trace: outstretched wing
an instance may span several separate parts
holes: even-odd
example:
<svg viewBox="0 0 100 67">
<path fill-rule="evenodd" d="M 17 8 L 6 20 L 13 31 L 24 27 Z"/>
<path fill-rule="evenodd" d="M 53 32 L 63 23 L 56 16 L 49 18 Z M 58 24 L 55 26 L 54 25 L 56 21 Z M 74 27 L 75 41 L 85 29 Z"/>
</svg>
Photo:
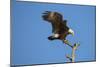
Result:
<svg viewBox="0 0 100 67">
<path fill-rule="evenodd" d="M 60 31 L 65 29 L 66 27 L 66 22 L 68 21 L 64 20 L 63 21 L 63 17 L 60 13 L 56 12 L 46 11 L 42 14 L 45 14 L 41 17 L 43 17 L 43 19 L 51 23 L 52 25 L 52 32 L 55 33 L 59 33 Z"/>
<path fill-rule="evenodd" d="M 54 33 L 58 33 L 60 29 L 60 27 L 63 23 L 62 24 L 63 18 L 63 17 L 60 13 L 56 12 L 54 12 L 52 16 L 53 17 L 52 26 L 52 32 Z"/>
<path fill-rule="evenodd" d="M 56 22 L 58 21 L 59 22 L 63 21 L 63 17 L 60 13 L 56 12 L 55 11 L 53 16 Z"/>
<path fill-rule="evenodd" d="M 52 23 L 56 21 L 62 21 L 63 19 L 62 15 L 61 14 L 57 12 L 46 11 L 42 14 L 44 15 L 42 16 L 44 20 L 48 21 Z"/>
</svg>

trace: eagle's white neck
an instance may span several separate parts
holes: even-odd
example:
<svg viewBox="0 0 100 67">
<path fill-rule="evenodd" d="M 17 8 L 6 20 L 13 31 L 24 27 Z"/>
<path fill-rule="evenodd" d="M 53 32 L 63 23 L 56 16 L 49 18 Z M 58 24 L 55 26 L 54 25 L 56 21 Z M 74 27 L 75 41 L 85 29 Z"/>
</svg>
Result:
<svg viewBox="0 0 100 67">
<path fill-rule="evenodd" d="M 74 36 L 74 31 L 71 29 L 69 29 L 68 32 Z"/>
</svg>

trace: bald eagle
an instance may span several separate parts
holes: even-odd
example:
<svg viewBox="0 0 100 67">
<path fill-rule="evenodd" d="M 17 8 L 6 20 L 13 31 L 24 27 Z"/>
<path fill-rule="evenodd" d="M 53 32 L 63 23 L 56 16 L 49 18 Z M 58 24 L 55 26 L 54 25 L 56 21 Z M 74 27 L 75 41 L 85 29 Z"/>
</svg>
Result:
<svg viewBox="0 0 100 67">
<path fill-rule="evenodd" d="M 60 13 L 56 12 L 49 11 L 45 11 L 42 16 L 43 20 L 47 21 L 47 22 L 51 23 L 52 27 L 52 32 L 53 34 L 47 38 L 50 40 L 54 40 L 58 39 L 63 41 L 66 40 L 66 36 L 70 34 L 74 35 L 74 31 L 67 26 L 67 20 L 63 20 L 63 17 Z"/>
</svg>

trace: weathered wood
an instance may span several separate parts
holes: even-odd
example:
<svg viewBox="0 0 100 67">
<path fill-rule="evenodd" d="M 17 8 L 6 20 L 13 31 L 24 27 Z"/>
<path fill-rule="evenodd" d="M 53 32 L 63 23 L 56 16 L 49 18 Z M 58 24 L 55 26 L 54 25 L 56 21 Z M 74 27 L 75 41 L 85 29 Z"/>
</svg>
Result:
<svg viewBox="0 0 100 67">
<path fill-rule="evenodd" d="M 75 52 L 80 44 L 76 44 L 76 43 L 73 45 L 67 40 L 62 41 L 73 49 L 72 50 L 71 56 L 67 55 L 66 57 L 72 62 L 75 62 Z"/>
</svg>

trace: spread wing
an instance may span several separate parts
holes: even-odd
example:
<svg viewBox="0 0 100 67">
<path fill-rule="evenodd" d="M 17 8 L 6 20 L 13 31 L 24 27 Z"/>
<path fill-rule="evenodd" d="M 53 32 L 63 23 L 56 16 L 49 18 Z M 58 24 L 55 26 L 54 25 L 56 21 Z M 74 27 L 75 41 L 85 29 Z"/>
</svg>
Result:
<svg viewBox="0 0 100 67">
<path fill-rule="evenodd" d="M 66 22 L 68 21 L 64 20 L 63 21 L 63 16 L 59 13 L 57 12 L 45 11 L 46 12 L 42 14 L 45 14 L 42 16 L 44 20 L 45 20 L 51 23 L 52 27 L 52 32 L 54 33 L 58 33 L 62 31 L 66 30 Z"/>
<path fill-rule="evenodd" d="M 53 16 L 53 20 L 52 27 L 52 33 L 58 33 L 60 29 L 60 25 L 62 25 L 62 23 L 61 23 L 63 19 L 62 15 L 56 12 L 55 12 Z"/>
<path fill-rule="evenodd" d="M 52 23 L 56 21 L 56 22 L 64 20 L 63 19 L 63 17 L 60 13 L 56 12 L 46 11 L 42 14 L 44 15 L 42 16 L 44 20 L 45 20 Z"/>
</svg>

